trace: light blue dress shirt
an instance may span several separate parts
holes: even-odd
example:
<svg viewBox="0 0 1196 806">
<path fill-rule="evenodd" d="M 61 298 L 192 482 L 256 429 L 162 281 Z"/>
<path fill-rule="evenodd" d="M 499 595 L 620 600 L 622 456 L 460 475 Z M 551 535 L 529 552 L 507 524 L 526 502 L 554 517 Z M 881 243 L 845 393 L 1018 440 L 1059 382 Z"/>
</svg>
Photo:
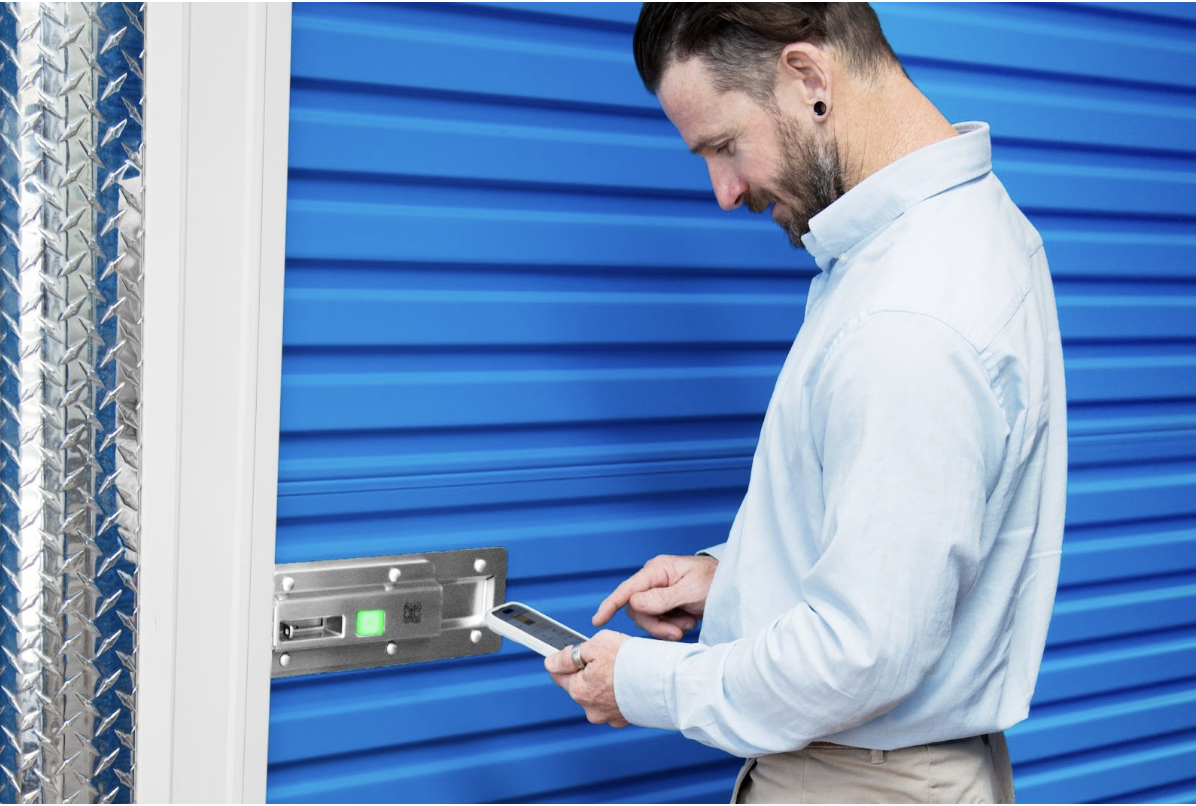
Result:
<svg viewBox="0 0 1196 806">
<path fill-rule="evenodd" d="M 1054 294 L 1040 237 L 991 171 L 989 127 L 981 122 L 955 125 L 958 135 L 910 154 L 866 179 L 812 219 L 803 242 L 822 270 L 811 282 L 803 324 L 780 373 L 764 420 L 747 491 L 726 543 L 710 551 L 720 558 L 697 645 L 636 638 L 624 643 L 616 659 L 614 686 L 618 705 L 633 724 L 671 729 L 744 758 L 798 749 L 815 740 L 885 750 L 1000 731 L 1025 718 L 1038 673 L 1057 582 L 1064 518 L 1066 463 L 1064 373 Z"/>
</svg>

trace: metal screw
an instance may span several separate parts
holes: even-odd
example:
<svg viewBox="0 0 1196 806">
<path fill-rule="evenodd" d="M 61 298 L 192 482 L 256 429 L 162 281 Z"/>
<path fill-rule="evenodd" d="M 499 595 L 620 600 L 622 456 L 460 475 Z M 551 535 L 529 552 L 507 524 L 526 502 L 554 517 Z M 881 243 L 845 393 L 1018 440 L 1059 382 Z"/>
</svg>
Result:
<svg viewBox="0 0 1196 806">
<path fill-rule="evenodd" d="M 386 647 L 386 651 L 388 655 L 394 655 L 398 652 L 398 647 L 397 643 L 393 642 L 389 642 Z"/>
<path fill-rule="evenodd" d="M 483 634 L 480 630 L 471 630 L 470 639 L 472 643 L 477 644 L 482 640 Z"/>
<path fill-rule="evenodd" d="M 285 653 L 280 656 L 279 660 L 279 664 L 284 667 L 289 666 L 291 661 L 291 657 L 289 653 Z"/>
<path fill-rule="evenodd" d="M 483 559 L 479 558 L 474 561 L 474 569 L 476 573 L 480 574 L 484 572 L 487 567 L 487 562 Z"/>
<path fill-rule="evenodd" d="M 282 587 L 285 592 L 289 592 L 293 590 L 295 584 L 295 580 L 291 577 L 284 577 L 282 581 Z"/>
<path fill-rule="evenodd" d="M 401 571 L 398 567 L 393 567 L 389 569 L 388 578 L 390 582 L 397 582 L 401 575 Z"/>
</svg>

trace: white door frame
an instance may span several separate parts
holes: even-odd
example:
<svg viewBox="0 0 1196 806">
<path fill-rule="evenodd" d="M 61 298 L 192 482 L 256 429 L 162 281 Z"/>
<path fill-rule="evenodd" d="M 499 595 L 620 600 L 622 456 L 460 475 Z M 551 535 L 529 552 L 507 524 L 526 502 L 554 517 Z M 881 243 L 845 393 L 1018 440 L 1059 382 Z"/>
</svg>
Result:
<svg viewBox="0 0 1196 806">
<path fill-rule="evenodd" d="M 140 565 L 135 797 L 138 802 L 264 802 L 270 678 L 271 599 L 276 510 L 290 61 L 291 4 L 150 4 L 146 11 L 145 239 L 142 542 Z"/>
</svg>

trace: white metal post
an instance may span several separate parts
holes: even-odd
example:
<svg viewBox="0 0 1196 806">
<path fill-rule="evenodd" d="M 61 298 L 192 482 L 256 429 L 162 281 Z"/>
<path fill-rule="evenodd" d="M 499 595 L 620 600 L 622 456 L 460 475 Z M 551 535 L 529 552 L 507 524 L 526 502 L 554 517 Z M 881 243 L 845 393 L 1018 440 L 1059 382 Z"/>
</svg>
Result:
<svg viewBox="0 0 1196 806">
<path fill-rule="evenodd" d="M 143 432 L 144 460 L 136 799 L 145 802 L 262 802 L 265 798 L 272 581 L 277 480 L 291 15 L 289 4 L 155 4 L 146 11 L 146 235 Z"/>
</svg>

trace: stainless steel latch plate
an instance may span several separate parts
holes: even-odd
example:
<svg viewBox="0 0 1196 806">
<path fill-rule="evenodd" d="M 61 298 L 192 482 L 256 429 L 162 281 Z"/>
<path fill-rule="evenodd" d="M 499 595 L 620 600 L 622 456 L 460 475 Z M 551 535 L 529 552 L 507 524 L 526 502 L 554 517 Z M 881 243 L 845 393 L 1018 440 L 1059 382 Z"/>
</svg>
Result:
<svg viewBox="0 0 1196 806">
<path fill-rule="evenodd" d="M 485 612 L 505 600 L 506 550 L 501 547 L 276 565 L 274 577 L 274 600 L 272 677 L 279 677 L 385 666 L 498 652 L 502 640 L 484 625 Z"/>
</svg>

